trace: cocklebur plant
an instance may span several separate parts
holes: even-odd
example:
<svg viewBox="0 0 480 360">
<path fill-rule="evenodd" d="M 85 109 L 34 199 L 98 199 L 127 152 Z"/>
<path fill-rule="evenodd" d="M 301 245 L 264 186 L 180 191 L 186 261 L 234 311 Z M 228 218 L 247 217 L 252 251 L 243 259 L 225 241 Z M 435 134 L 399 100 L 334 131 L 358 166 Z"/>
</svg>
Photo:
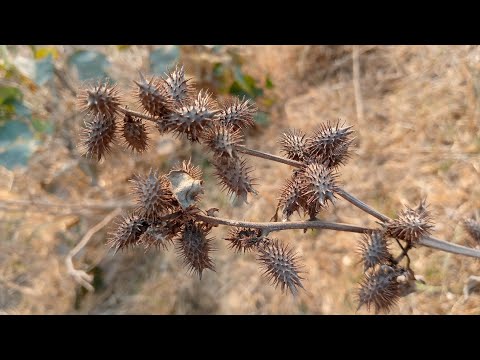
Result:
<svg viewBox="0 0 480 360">
<path fill-rule="evenodd" d="M 148 174 L 138 174 L 131 181 L 132 196 L 136 203 L 136 208 L 117 222 L 107 242 L 116 252 L 134 247 L 153 248 L 164 251 L 173 247 L 188 270 L 201 278 L 204 271 L 215 271 L 214 259 L 215 241 L 211 234 L 214 227 L 221 225 L 232 227 L 226 239 L 230 249 L 240 253 L 253 252 L 264 274 L 274 286 L 295 296 L 304 288 L 303 281 L 307 273 L 293 247 L 286 245 L 271 233 L 293 229 L 311 229 L 318 228 L 362 234 L 359 238 L 358 255 L 364 274 L 357 291 L 358 305 L 378 312 L 387 312 L 404 296 L 415 291 L 416 277 L 410 263 L 409 251 L 421 246 L 461 255 L 480 258 L 480 250 L 466 247 L 430 237 L 434 224 L 425 199 L 416 207 L 405 206 L 394 220 L 387 217 L 347 192 L 338 182 L 339 172 L 351 156 L 355 139 L 353 128 L 340 121 L 320 123 L 314 133 L 306 134 L 297 129 L 287 130 L 278 141 L 284 157 L 248 148 L 244 144 L 247 129 L 254 125 L 255 105 L 250 99 L 232 97 L 220 103 L 206 90 L 196 91 L 182 66 L 178 65 L 163 76 L 144 77 L 141 73 L 134 82 L 138 110 L 134 111 L 125 104 L 125 97 L 117 87 L 106 81 L 83 87 L 78 95 L 78 106 L 85 116 L 85 126 L 81 144 L 85 155 L 100 161 L 111 151 L 113 143 L 120 139 L 127 150 L 141 154 L 148 149 L 149 132 L 172 133 L 189 141 L 201 143 L 209 153 L 220 187 L 238 201 L 248 204 L 248 196 L 259 195 L 255 189 L 258 179 L 245 156 L 253 156 L 291 166 L 291 174 L 279 191 L 277 208 L 271 222 L 248 222 L 218 217 L 219 208 L 201 209 L 198 202 L 203 193 L 202 171 L 189 160 L 177 165 L 166 175 L 152 168 Z M 335 205 L 341 198 L 379 220 L 377 228 L 368 228 L 347 224 L 327 222 L 317 219 L 318 214 Z M 473 220 L 465 220 L 465 228 L 475 241 L 480 242 L 480 224 Z M 305 221 L 290 221 L 293 212 L 305 217 Z"/>
</svg>

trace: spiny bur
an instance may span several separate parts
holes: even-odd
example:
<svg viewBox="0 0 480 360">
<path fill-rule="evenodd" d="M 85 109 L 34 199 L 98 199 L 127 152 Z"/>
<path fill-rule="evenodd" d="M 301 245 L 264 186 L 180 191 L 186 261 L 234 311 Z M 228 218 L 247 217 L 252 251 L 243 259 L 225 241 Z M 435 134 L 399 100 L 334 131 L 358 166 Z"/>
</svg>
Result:
<svg viewBox="0 0 480 360">
<path fill-rule="evenodd" d="M 156 128 L 162 135 L 169 133 L 193 143 L 198 142 L 203 148 L 205 154 L 211 153 L 210 161 L 222 190 L 242 203 L 247 203 L 248 195 L 257 195 L 256 182 L 263 174 L 254 178 L 244 154 L 284 163 L 294 167 L 278 194 L 278 205 L 272 222 L 255 223 L 215 217 L 219 209 L 212 207 L 205 211 L 201 207 L 204 184 L 202 171 L 189 160 L 177 164 L 166 175 L 152 169 L 145 175 L 136 175 L 132 180 L 132 196 L 137 203 L 133 213 L 124 216 L 115 225 L 107 243 L 116 251 L 136 247 L 147 249 L 168 250 L 173 243 L 177 253 L 189 271 L 201 277 L 206 269 L 215 270 L 212 254 L 215 240 L 209 235 L 215 226 L 226 225 L 232 227 L 225 239 L 229 248 L 238 253 L 254 252 L 264 274 L 271 283 L 285 292 L 297 295 L 303 287 L 303 267 L 295 250 L 268 236 L 272 231 L 300 229 L 322 228 L 364 233 L 358 247 L 364 276 L 357 293 L 359 308 L 363 306 L 376 312 L 386 312 L 392 309 L 400 298 L 416 291 L 416 278 L 411 266 L 409 251 L 431 232 L 434 223 L 424 200 L 414 210 L 406 205 L 395 220 L 378 213 L 340 188 L 338 172 L 351 156 L 354 140 L 352 127 L 338 121 L 322 123 L 310 134 L 297 129 L 288 129 L 279 139 L 279 148 L 286 158 L 249 149 L 244 143 L 248 128 L 254 126 L 257 107 L 252 99 L 233 97 L 217 103 L 212 94 L 202 89 L 197 91 L 185 73 L 184 67 L 179 64 L 162 76 L 145 77 L 141 74 L 134 88 L 139 111 L 133 111 L 123 105 L 123 98 L 115 85 L 105 82 L 85 86 L 79 91 L 78 102 L 79 110 L 85 114 L 82 141 L 85 156 L 101 160 L 110 152 L 117 136 L 123 139 L 124 146 L 137 154 L 146 151 L 150 142 L 149 128 Z M 318 221 L 317 215 L 329 205 L 335 205 L 338 195 L 367 213 L 381 219 L 382 223 L 376 228 L 362 228 L 356 225 Z M 465 230 L 476 243 L 480 243 L 480 223 L 470 218 L 464 221 Z M 288 223 L 295 212 L 304 217 L 304 221 Z M 398 248 L 394 257 L 390 249 L 396 244 Z M 282 221 L 277 221 L 280 210 Z"/>
<path fill-rule="evenodd" d="M 245 129 L 254 126 L 255 122 L 254 117 L 257 111 L 257 107 L 250 99 L 233 97 L 234 98 L 229 98 L 222 103 L 221 108 L 218 119 L 225 124 L 234 126 L 236 128 L 240 128 Z"/>
<path fill-rule="evenodd" d="M 433 223 L 426 204 L 423 199 L 415 210 L 405 205 L 405 209 L 401 211 L 397 218 L 390 221 L 385 224 L 387 234 L 392 237 L 412 243 L 416 243 L 421 238 L 429 235 L 433 227 Z"/>
<path fill-rule="evenodd" d="M 264 274 L 276 287 L 279 286 L 283 292 L 289 290 L 295 297 L 298 293 L 299 288 L 305 289 L 301 281 L 303 278 L 299 275 L 303 272 L 300 267 L 299 262 L 299 258 L 294 250 L 282 244 L 277 240 L 273 240 L 266 243 L 258 248 L 258 255 L 257 259 L 261 264 L 264 270 Z"/>
<path fill-rule="evenodd" d="M 387 263 L 392 260 L 392 256 L 389 251 L 388 244 L 383 232 L 378 230 L 374 230 L 368 234 L 364 234 L 359 245 L 359 249 L 358 250 L 361 256 L 361 259 L 364 266 L 364 270 L 366 271 L 378 265 Z"/>
</svg>

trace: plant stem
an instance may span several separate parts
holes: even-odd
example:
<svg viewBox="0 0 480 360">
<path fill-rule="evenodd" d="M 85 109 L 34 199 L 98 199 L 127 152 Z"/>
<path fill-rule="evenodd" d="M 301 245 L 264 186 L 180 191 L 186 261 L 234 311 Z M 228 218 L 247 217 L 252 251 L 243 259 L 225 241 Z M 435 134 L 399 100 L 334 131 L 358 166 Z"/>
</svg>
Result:
<svg viewBox="0 0 480 360">
<path fill-rule="evenodd" d="M 142 113 L 130 110 L 126 108 L 122 108 L 120 107 L 119 109 L 122 113 L 127 114 L 140 118 L 150 121 L 154 122 L 154 123 L 158 121 L 159 119 Z"/>
<path fill-rule="evenodd" d="M 197 215 L 196 218 L 201 221 L 214 225 L 225 225 L 235 227 L 242 227 L 249 228 L 264 229 L 270 232 L 291 229 L 313 229 L 315 228 L 349 232 L 360 233 L 371 231 L 371 229 L 347 224 L 328 222 L 318 220 L 312 221 L 282 222 L 251 222 L 234 220 L 203 215 Z"/>
<path fill-rule="evenodd" d="M 303 165 L 302 163 L 294 160 L 292 160 L 271 154 L 263 152 L 256 150 L 250 149 L 242 145 L 236 145 L 236 150 L 243 153 L 253 156 L 270 160 L 289 165 L 296 167 L 302 167 Z"/>
<path fill-rule="evenodd" d="M 480 250 L 475 249 L 437 239 L 430 236 L 428 236 L 420 239 L 418 243 L 423 246 L 447 252 L 471 257 L 480 258 Z"/>
<path fill-rule="evenodd" d="M 382 214 L 363 202 L 355 197 L 344 190 L 340 188 L 337 192 L 337 194 L 355 206 L 369 214 L 382 221 L 382 222 L 386 222 L 390 220 L 390 218 Z"/>
<path fill-rule="evenodd" d="M 419 245 L 450 253 L 472 257 L 476 258 L 480 258 L 480 250 L 475 249 L 451 243 L 431 237 L 423 237 L 418 242 Z M 340 188 L 337 192 L 340 196 L 355 206 L 383 222 L 391 220 L 389 217 L 377 211 L 371 207 L 347 192 Z M 249 149 L 244 146 L 236 145 L 237 151 L 250 155 L 297 167 L 302 167 L 303 163 L 278 156 L 256 150 Z M 317 223 L 313 221 L 311 222 L 281 223 L 282 224 L 295 224 L 293 228 L 312 228 L 305 225 L 309 223 Z M 227 222 L 222 222 L 221 224 L 233 226 L 238 226 Z M 324 222 L 320 222 L 319 228 L 326 228 Z M 275 223 L 249 223 L 252 224 L 277 224 Z M 284 227 L 283 229 L 289 229 L 292 227 Z M 328 228 L 334 230 L 339 230 L 338 229 Z M 337 224 L 341 226 L 346 224 Z M 350 231 L 348 230 L 341 230 L 339 231 Z M 364 231 L 368 231 L 368 229 L 364 229 Z M 299 224 L 303 224 L 303 227 Z"/>
</svg>

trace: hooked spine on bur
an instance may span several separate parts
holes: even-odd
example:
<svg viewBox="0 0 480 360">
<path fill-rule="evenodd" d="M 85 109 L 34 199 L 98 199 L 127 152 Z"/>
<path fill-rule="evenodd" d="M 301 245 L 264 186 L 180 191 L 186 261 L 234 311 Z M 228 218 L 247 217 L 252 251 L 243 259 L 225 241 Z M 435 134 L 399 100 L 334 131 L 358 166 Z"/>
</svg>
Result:
<svg viewBox="0 0 480 360">
<path fill-rule="evenodd" d="M 134 94 L 140 111 L 128 110 L 117 86 L 107 82 L 88 84 L 78 93 L 78 105 L 85 116 L 82 143 L 85 155 L 100 161 L 112 150 L 117 138 L 123 138 L 122 144 L 133 153 L 142 153 L 148 149 L 152 128 L 162 134 L 170 133 L 194 143 L 198 142 L 210 153 L 215 175 L 224 192 L 246 204 L 249 196 L 258 195 L 256 188 L 258 178 L 253 176 L 254 169 L 249 165 L 245 156 L 249 155 L 293 166 L 290 176 L 279 190 L 275 222 L 253 223 L 216 217 L 217 208 L 201 209 L 200 203 L 204 190 L 202 170 L 190 160 L 177 164 L 166 175 L 155 169 L 144 175 L 138 174 L 132 178 L 132 196 L 136 201 L 136 208 L 116 223 L 108 241 L 115 252 L 135 247 L 168 251 L 173 245 L 188 271 L 202 277 L 207 270 L 216 271 L 213 255 L 215 240 L 210 234 L 215 226 L 224 225 L 232 227 L 225 239 L 230 249 L 238 253 L 253 253 L 266 278 L 276 287 L 295 296 L 304 289 L 305 272 L 300 257 L 291 246 L 269 235 L 273 231 L 296 229 L 322 228 L 363 233 L 357 250 L 364 275 L 357 292 L 358 304 L 376 312 L 387 312 L 404 296 L 415 290 L 415 275 L 410 266 L 409 250 L 433 241 L 429 236 L 433 228 L 432 218 L 424 199 L 415 209 L 405 206 L 396 219 L 390 219 L 344 191 L 339 182 L 340 170 L 352 156 L 355 138 L 353 128 L 340 121 L 323 123 L 309 134 L 297 129 L 289 129 L 280 137 L 279 148 L 286 158 L 250 149 L 244 144 L 248 128 L 255 126 L 256 104 L 250 99 L 233 97 L 217 102 L 209 92 L 202 90 L 197 92 L 183 66 L 178 65 L 161 76 L 146 77 L 141 73 L 136 81 Z M 363 211 L 381 220 L 379 227 L 373 229 L 344 224 L 324 222 L 316 218 L 330 206 L 334 206 L 339 198 L 343 198 Z M 464 221 L 464 229 L 476 243 L 480 243 L 480 223 L 472 218 Z M 291 221 L 292 216 L 304 217 L 304 222 Z M 396 243 L 399 253 L 396 258 L 392 253 Z M 473 249 L 456 250 L 460 255 Z M 437 240 L 437 249 L 452 252 L 439 245 Z M 277 212 L 281 210 L 281 221 L 277 221 Z M 450 248 L 456 245 L 447 243 Z"/>
</svg>

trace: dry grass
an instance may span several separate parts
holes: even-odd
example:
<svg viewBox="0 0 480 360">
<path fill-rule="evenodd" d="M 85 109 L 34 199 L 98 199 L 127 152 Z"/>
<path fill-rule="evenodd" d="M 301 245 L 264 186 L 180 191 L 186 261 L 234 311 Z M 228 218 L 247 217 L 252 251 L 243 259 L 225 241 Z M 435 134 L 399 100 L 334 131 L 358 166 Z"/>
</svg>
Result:
<svg viewBox="0 0 480 360">
<path fill-rule="evenodd" d="M 341 180 L 346 190 L 390 216 L 394 216 L 402 203 L 413 204 L 426 195 L 436 220 L 435 236 L 464 245 L 467 237 L 458 220 L 480 209 L 480 189 L 478 185 L 480 166 L 479 108 L 480 70 L 480 48 L 465 46 L 359 46 L 359 85 L 364 119 L 359 123 L 352 71 L 352 49 L 348 46 L 327 47 L 313 46 L 251 46 L 243 49 L 248 61 L 248 72 L 261 77 L 269 73 L 275 85 L 273 91 L 278 100 L 272 111 L 272 125 L 246 143 L 251 147 L 278 154 L 277 139 L 284 129 L 293 126 L 310 132 L 319 122 L 340 118 L 353 125 L 358 133 L 356 155 L 341 172 Z M 214 228 L 218 250 L 214 255 L 217 273 L 206 272 L 201 281 L 188 275 L 173 252 L 144 252 L 140 249 L 113 257 L 105 246 L 105 230 L 98 232 L 74 261 L 76 266 L 95 275 L 95 293 L 88 293 L 79 287 L 67 273 L 64 261 L 69 251 L 106 212 L 83 209 L 81 215 L 38 212 L 32 208 L 19 211 L 0 209 L 0 311 L 4 313 L 150 313 L 173 314 L 211 313 L 230 314 L 352 314 L 356 312 L 355 290 L 362 273 L 355 251 L 358 235 L 326 231 L 291 231 L 279 233 L 278 237 L 293 245 L 304 258 L 307 271 L 306 291 L 295 300 L 270 287 L 260 275 L 253 254 L 233 254 L 222 240 L 228 229 Z M 128 192 L 127 180 L 135 173 L 147 171 L 152 164 L 166 170 L 177 160 L 190 156 L 190 146 L 179 146 L 179 140 L 156 136 L 154 148 L 144 155 L 133 158 L 119 151 L 97 167 L 65 148 L 65 134 L 60 131 L 32 159 L 29 169 L 10 172 L 1 168 L 0 201 L 31 198 L 70 203 L 99 200 L 124 199 Z M 475 260 L 421 248 L 413 252 L 413 269 L 425 277 L 427 285 L 400 301 L 393 314 L 480 314 L 480 294 L 463 299 L 463 286 L 469 275 L 479 275 L 479 264 Z M 207 189 L 203 202 L 204 208 L 219 207 L 223 217 L 268 221 L 273 214 L 282 180 L 289 175 L 289 167 L 252 157 L 251 162 L 260 178 L 259 195 L 246 207 L 232 207 L 225 194 L 219 193 L 210 167 L 205 168 Z M 121 54 L 109 49 L 121 81 L 126 85 L 145 62 L 146 48 L 140 47 Z M 374 227 L 375 221 L 344 201 L 338 201 L 337 206 L 319 216 L 324 219 Z M 58 104 L 51 116 L 58 121 L 74 113 L 74 99 L 66 96 L 64 102 L 46 93 L 45 99 Z M 26 100 L 43 108 L 37 94 L 31 94 Z M 75 118 L 70 130 L 69 134 L 76 134 L 81 119 Z M 203 159 L 195 146 L 193 160 Z"/>
</svg>

